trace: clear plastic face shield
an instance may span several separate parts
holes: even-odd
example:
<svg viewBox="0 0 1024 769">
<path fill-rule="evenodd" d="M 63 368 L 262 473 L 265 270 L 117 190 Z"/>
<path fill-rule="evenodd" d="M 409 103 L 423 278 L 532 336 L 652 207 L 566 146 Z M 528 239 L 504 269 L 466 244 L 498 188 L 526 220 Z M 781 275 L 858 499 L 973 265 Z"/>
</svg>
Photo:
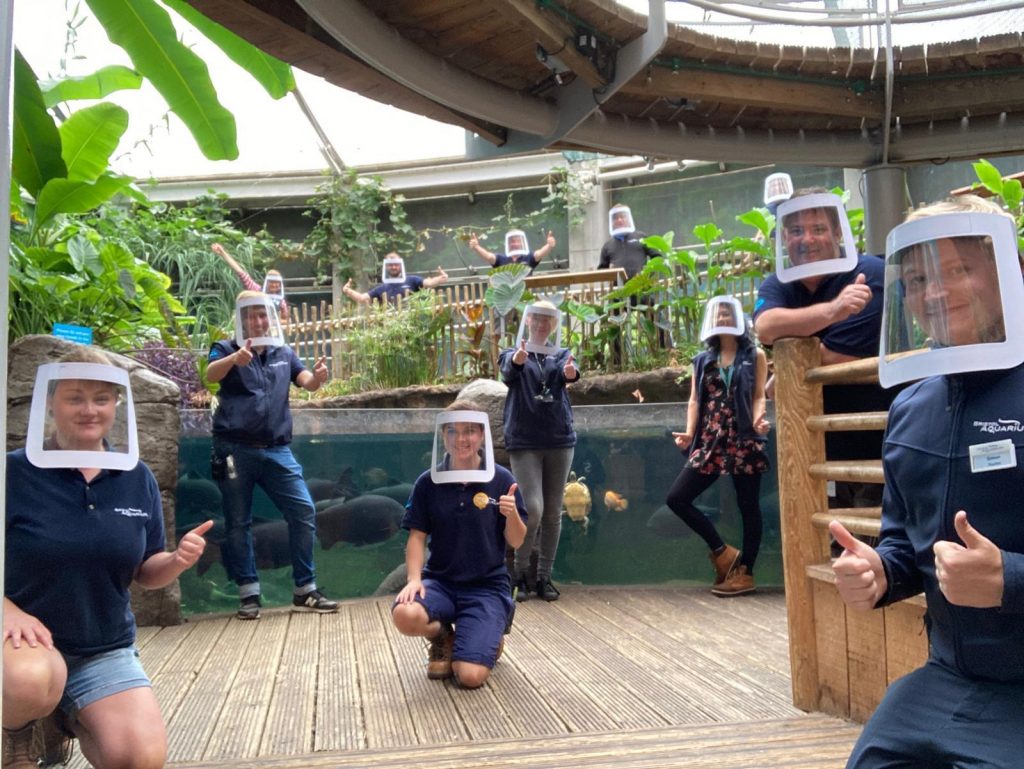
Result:
<svg viewBox="0 0 1024 769">
<path fill-rule="evenodd" d="M 250 338 L 254 347 L 275 347 L 284 345 L 284 336 L 276 308 L 270 297 L 262 294 L 255 296 L 242 298 L 237 301 L 235 319 L 235 340 L 239 347 L 244 347 Z"/>
<path fill-rule="evenodd" d="M 26 456 L 33 465 L 43 468 L 92 468 L 130 470 L 137 465 L 139 454 L 134 406 L 127 372 L 114 366 L 94 363 L 54 363 L 40 366 L 37 372 L 30 411 L 26 445 Z"/>
<path fill-rule="evenodd" d="M 275 304 L 279 303 L 284 297 L 284 284 L 282 276 L 276 271 L 269 271 L 264 279 L 262 292 L 275 300 Z"/>
<path fill-rule="evenodd" d="M 396 284 L 404 284 L 406 280 L 406 274 L 404 261 L 401 257 L 395 256 L 388 256 L 383 259 L 381 278 L 381 282 L 387 284 L 391 283 Z"/>
<path fill-rule="evenodd" d="M 979 213 L 950 213 L 908 222 L 893 229 L 887 238 L 883 320 L 879 358 L 879 378 L 883 387 L 935 375 L 1011 368 L 1024 361 L 1024 282 L 1018 257 L 1013 219 L 999 214 Z"/>
<path fill-rule="evenodd" d="M 515 343 L 517 349 L 525 340 L 525 347 L 528 352 L 546 355 L 552 355 L 557 353 L 561 345 L 561 313 L 557 308 L 541 306 L 532 303 L 525 308 Z"/>
<path fill-rule="evenodd" d="M 809 277 L 845 273 L 855 268 L 857 261 L 856 245 L 840 196 L 830 193 L 821 193 L 790 199 L 780 204 L 777 209 L 776 246 L 776 273 L 780 281 L 788 283 Z"/>
<path fill-rule="evenodd" d="M 780 172 L 774 173 L 765 178 L 764 185 L 764 204 L 769 207 L 777 205 L 790 199 L 794 191 L 791 176 L 787 173 Z"/>
<path fill-rule="evenodd" d="M 630 208 L 623 205 L 616 205 L 611 208 L 608 213 L 609 219 L 609 231 L 612 236 L 628 235 L 634 232 L 635 228 Z"/>
<path fill-rule="evenodd" d="M 525 232 L 518 230 L 511 230 L 505 234 L 505 255 L 512 257 L 530 256 L 530 252 L 527 239 Z"/>
<path fill-rule="evenodd" d="M 494 477 L 494 455 L 488 416 L 483 411 L 442 411 L 437 416 L 431 463 L 431 479 L 436 483 L 487 483 Z"/>
<path fill-rule="evenodd" d="M 722 334 L 737 336 L 743 335 L 745 328 L 745 320 L 740 301 L 732 296 L 724 295 L 711 298 L 706 304 L 700 339 L 705 342 L 712 337 Z"/>
</svg>

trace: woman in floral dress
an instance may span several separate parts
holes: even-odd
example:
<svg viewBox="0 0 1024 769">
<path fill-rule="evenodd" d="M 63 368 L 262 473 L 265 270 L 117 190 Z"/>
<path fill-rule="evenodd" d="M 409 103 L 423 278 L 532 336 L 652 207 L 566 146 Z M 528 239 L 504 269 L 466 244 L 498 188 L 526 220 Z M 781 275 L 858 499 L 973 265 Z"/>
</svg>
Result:
<svg viewBox="0 0 1024 769">
<path fill-rule="evenodd" d="M 771 428 L 765 416 L 765 388 L 767 365 L 764 352 L 755 346 L 746 329 L 740 304 L 734 297 L 722 296 L 711 299 L 706 309 L 701 338 L 708 347 L 694 358 L 685 432 L 673 432 L 675 443 L 687 458 L 683 468 L 667 494 L 666 505 L 706 542 L 716 574 L 712 592 L 720 596 L 733 596 L 751 592 L 755 589 L 753 572 L 762 536 L 762 518 L 759 501 L 761 475 L 769 468 L 764 437 Z M 725 543 L 709 518 L 692 503 L 722 475 L 732 476 L 743 525 L 742 551 Z"/>
</svg>

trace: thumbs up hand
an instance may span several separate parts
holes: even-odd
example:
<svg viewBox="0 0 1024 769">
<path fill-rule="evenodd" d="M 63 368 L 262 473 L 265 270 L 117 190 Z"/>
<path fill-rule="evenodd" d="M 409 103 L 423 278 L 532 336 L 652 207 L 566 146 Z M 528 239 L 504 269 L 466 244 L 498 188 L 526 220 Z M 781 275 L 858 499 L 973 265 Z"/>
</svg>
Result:
<svg viewBox="0 0 1024 769">
<path fill-rule="evenodd" d="M 831 564 L 836 578 L 836 587 L 845 603 L 855 610 L 871 610 L 888 589 L 887 579 L 880 556 L 872 547 L 858 540 L 839 521 L 832 521 L 829 526 L 830 531 L 836 542 L 844 548 L 843 553 Z"/>
<path fill-rule="evenodd" d="M 936 574 L 940 590 L 951 604 L 976 608 L 992 608 L 1001 606 L 1004 585 L 1002 552 L 993 542 L 984 536 L 968 522 L 967 512 L 961 510 L 956 513 L 954 520 L 956 532 L 963 544 L 951 541 L 937 541 L 933 547 Z"/>
<path fill-rule="evenodd" d="M 506 518 L 517 514 L 515 494 L 518 487 L 518 483 L 513 483 L 506 494 L 499 497 L 499 512 Z"/>
</svg>

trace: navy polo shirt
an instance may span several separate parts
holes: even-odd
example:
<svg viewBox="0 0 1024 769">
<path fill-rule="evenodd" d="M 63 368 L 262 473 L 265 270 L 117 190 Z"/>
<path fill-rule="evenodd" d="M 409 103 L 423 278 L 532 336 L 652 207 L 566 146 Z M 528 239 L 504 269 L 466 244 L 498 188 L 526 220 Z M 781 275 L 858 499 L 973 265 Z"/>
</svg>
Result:
<svg viewBox="0 0 1024 769">
<path fill-rule="evenodd" d="M 461 584 L 480 582 L 506 576 L 504 531 L 506 520 L 500 513 L 496 504 L 489 504 L 481 510 L 473 502 L 473 497 L 480 492 L 495 500 L 508 492 L 515 479 L 507 469 L 497 465 L 491 482 L 466 484 L 454 483 L 435 484 L 427 470 L 416 481 L 401 524 L 404 529 L 424 531 L 428 536 L 429 556 L 423 572 L 423 577 Z M 519 489 L 516 490 L 516 504 L 522 521 L 527 521 L 527 511 Z"/>
<path fill-rule="evenodd" d="M 500 267 L 509 264 L 522 263 L 530 267 L 531 274 L 540 261 L 536 256 L 536 252 L 532 252 L 528 258 L 519 257 L 515 258 L 504 254 L 496 254 L 493 267 Z"/>
<path fill-rule="evenodd" d="M 414 275 L 408 275 L 403 283 L 382 283 L 369 290 L 368 294 L 372 300 L 378 301 L 382 301 L 382 297 L 386 296 L 388 302 L 394 302 L 398 296 L 402 296 L 420 291 L 424 285 L 424 278 Z"/>
<path fill-rule="evenodd" d="M 269 447 L 289 444 L 292 438 L 292 418 L 288 403 L 290 386 L 305 368 L 292 349 L 288 346 L 268 347 L 260 354 L 254 353 L 252 361 L 246 366 L 233 366 L 220 382 L 218 394 L 218 406 L 213 419 L 213 436 L 248 445 Z M 228 356 L 240 349 L 234 340 L 215 342 L 209 354 L 210 363 Z"/>
<path fill-rule="evenodd" d="M 836 297 L 848 285 L 854 283 L 858 274 L 865 274 L 867 285 L 872 289 L 872 298 L 866 307 L 859 313 L 822 329 L 816 335 L 827 348 L 835 352 L 856 357 L 869 357 L 878 355 L 883 303 L 884 273 L 884 260 L 877 256 L 860 255 L 855 268 L 848 272 L 825 276 L 812 294 L 799 280 L 788 283 L 782 283 L 774 273 L 765 278 L 760 287 L 753 314 L 755 322 L 760 313 L 773 308 L 798 309 L 830 301 Z"/>
<path fill-rule="evenodd" d="M 88 656 L 132 645 L 135 639 L 135 621 L 130 606 L 129 586 L 142 562 L 166 548 L 160 491 L 150 469 L 141 461 L 130 471 L 103 470 L 88 484 L 77 469 L 37 468 L 28 461 L 22 448 L 7 455 L 5 593 L 19 608 L 39 619 L 52 633 L 55 646 L 65 654 Z"/>
</svg>

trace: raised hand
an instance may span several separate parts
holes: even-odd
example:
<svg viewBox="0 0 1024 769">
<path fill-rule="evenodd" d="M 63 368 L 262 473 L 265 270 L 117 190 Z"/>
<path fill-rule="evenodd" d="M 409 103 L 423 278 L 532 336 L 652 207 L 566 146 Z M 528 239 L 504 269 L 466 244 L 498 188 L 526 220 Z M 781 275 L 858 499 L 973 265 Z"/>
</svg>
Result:
<svg viewBox="0 0 1024 769">
<path fill-rule="evenodd" d="M 861 273 L 856 276 L 855 282 L 843 288 L 841 292 L 832 301 L 832 309 L 835 322 L 843 320 L 862 311 L 871 300 L 873 293 L 871 289 L 867 284 L 865 275 Z"/>
<path fill-rule="evenodd" d="M 227 256 L 227 253 L 223 246 L 219 243 L 215 243 L 211 245 L 211 250 L 216 254 L 222 257 Z"/>
<path fill-rule="evenodd" d="M 476 234 L 471 232 L 470 234 L 468 243 L 471 248 L 476 249 L 479 247 L 479 242 L 478 238 Z"/>
<path fill-rule="evenodd" d="M 852 608 L 860 610 L 871 610 L 889 587 L 880 556 L 872 547 L 858 540 L 839 521 L 832 521 L 829 525 L 830 531 L 836 542 L 844 549 L 841 555 L 831 564 L 836 578 L 836 587 L 844 601 Z"/>
<path fill-rule="evenodd" d="M 577 377 L 578 370 L 574 362 L 574 358 L 572 354 L 570 354 L 564 367 L 563 370 L 564 377 L 568 380 L 573 380 Z"/>
<path fill-rule="evenodd" d="M 552 231 L 549 230 L 546 237 L 546 242 L 549 247 L 553 249 L 556 245 L 556 240 L 553 235 Z"/>
<path fill-rule="evenodd" d="M 322 356 L 317 359 L 312 372 L 319 386 L 328 380 L 329 376 L 329 371 L 326 362 L 326 356 Z"/>
<path fill-rule="evenodd" d="M 966 512 L 962 510 L 956 513 L 954 520 L 955 529 L 963 544 L 951 541 L 937 541 L 933 547 L 936 573 L 940 590 L 949 602 L 956 605 L 978 608 L 992 608 L 1001 606 L 1004 585 L 1002 553 L 998 547 L 970 524 Z"/>
<path fill-rule="evenodd" d="M 213 527 L 214 520 L 208 520 L 186 533 L 181 539 L 174 553 L 175 559 L 182 570 L 190 568 L 198 561 L 205 549 L 206 541 L 203 535 Z"/>
<path fill-rule="evenodd" d="M 518 487 L 518 483 L 513 483 L 506 494 L 500 497 L 498 507 L 501 514 L 507 518 L 513 515 L 518 515 L 516 505 L 515 493 Z"/>
<path fill-rule="evenodd" d="M 252 346 L 252 340 L 247 338 L 245 346 L 241 348 L 234 354 L 235 356 L 236 365 L 246 367 L 253 359 Z"/>
<path fill-rule="evenodd" d="M 438 277 L 442 283 L 446 282 L 448 278 L 448 275 L 444 269 L 439 265 L 437 270 L 438 274 Z"/>
<path fill-rule="evenodd" d="M 516 365 L 523 366 L 528 358 L 528 353 L 526 349 L 526 343 L 525 339 L 520 342 L 520 346 L 512 356 L 512 362 Z"/>
</svg>

